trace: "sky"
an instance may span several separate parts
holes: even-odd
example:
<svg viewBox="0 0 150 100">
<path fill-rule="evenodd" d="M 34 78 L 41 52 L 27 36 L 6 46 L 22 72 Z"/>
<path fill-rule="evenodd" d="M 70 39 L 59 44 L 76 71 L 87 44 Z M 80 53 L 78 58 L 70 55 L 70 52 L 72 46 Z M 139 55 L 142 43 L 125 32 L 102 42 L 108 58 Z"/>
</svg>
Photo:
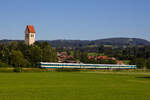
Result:
<svg viewBox="0 0 150 100">
<path fill-rule="evenodd" d="M 150 40 L 150 0 L 0 0 L 0 39 L 24 40 L 24 32 L 26 25 L 31 24 L 29 25 L 34 25 L 36 32 L 36 40 L 53 40 L 57 39 L 88 40 L 102 39 L 104 38 L 119 37 L 140 38 Z"/>
</svg>

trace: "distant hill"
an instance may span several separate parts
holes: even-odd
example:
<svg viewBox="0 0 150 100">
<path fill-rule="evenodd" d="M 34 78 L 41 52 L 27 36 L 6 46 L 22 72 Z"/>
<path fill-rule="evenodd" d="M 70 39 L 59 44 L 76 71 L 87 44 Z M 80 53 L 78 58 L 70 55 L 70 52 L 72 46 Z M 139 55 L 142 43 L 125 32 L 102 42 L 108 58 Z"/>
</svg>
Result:
<svg viewBox="0 0 150 100">
<path fill-rule="evenodd" d="M 133 38 L 109 38 L 105 39 L 101 39 L 93 41 L 98 45 L 102 44 L 106 45 L 104 44 L 111 45 L 150 45 L 150 41 L 144 40 L 145 39 Z"/>
<path fill-rule="evenodd" d="M 144 40 L 145 39 L 135 38 L 107 38 L 105 39 L 91 40 L 92 41 L 88 40 L 39 40 L 40 42 L 45 41 L 46 41 L 53 47 L 69 47 L 73 48 L 80 47 L 90 47 L 97 46 L 95 47 L 102 45 L 109 45 L 122 47 L 123 46 L 130 46 L 128 45 L 135 46 L 143 46 L 147 45 L 150 46 L 150 41 Z M 17 41 L 19 42 L 24 40 L 0 40 L 0 43 L 5 43 L 13 41 Z"/>
<path fill-rule="evenodd" d="M 24 40 L 14 40 L 2 39 L 4 40 L 0 40 L 0 43 L 5 43 L 14 42 L 12 41 L 20 42 Z"/>
<path fill-rule="evenodd" d="M 96 46 L 105 45 L 120 46 L 118 47 L 122 46 L 126 46 L 130 45 L 135 46 L 141 46 L 150 45 L 150 41 L 144 40 L 145 39 L 133 38 L 109 38 L 105 39 L 101 39 L 89 41 L 90 40 L 58 40 L 46 41 L 50 44 L 52 45 L 50 46 L 57 47 L 85 47 L 90 46 L 88 47 L 92 46 Z"/>
</svg>

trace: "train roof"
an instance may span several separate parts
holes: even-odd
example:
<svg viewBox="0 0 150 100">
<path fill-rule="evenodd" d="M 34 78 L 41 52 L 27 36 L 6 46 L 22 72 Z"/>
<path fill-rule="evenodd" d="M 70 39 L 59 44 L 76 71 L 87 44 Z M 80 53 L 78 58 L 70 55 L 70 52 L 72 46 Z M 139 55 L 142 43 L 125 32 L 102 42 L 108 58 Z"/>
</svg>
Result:
<svg viewBox="0 0 150 100">
<path fill-rule="evenodd" d="M 49 62 L 40 62 L 40 64 L 59 64 L 72 65 L 95 65 L 108 66 L 137 66 L 135 65 L 130 65 L 120 64 L 122 65 L 118 64 L 92 64 L 78 63 L 63 63 Z"/>
</svg>

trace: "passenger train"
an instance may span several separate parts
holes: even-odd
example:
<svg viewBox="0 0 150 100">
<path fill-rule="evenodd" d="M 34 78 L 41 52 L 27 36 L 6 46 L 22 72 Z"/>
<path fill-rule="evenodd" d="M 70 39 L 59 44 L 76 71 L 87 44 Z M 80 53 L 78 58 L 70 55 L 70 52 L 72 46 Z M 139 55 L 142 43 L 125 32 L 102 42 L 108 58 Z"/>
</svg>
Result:
<svg viewBox="0 0 150 100">
<path fill-rule="evenodd" d="M 69 68 L 84 69 L 136 69 L 136 65 L 124 65 L 110 64 L 91 64 L 77 63 L 59 63 L 45 62 L 40 62 L 39 65 L 40 68 Z"/>
</svg>

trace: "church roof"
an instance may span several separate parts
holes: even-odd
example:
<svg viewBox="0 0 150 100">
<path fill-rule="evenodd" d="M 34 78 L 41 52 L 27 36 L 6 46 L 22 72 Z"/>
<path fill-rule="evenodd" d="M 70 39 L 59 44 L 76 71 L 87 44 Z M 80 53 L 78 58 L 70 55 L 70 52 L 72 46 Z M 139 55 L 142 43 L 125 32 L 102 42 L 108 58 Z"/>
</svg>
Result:
<svg viewBox="0 0 150 100">
<path fill-rule="evenodd" d="M 33 25 L 27 25 L 28 32 L 31 33 L 36 33 L 36 32 Z"/>
</svg>

